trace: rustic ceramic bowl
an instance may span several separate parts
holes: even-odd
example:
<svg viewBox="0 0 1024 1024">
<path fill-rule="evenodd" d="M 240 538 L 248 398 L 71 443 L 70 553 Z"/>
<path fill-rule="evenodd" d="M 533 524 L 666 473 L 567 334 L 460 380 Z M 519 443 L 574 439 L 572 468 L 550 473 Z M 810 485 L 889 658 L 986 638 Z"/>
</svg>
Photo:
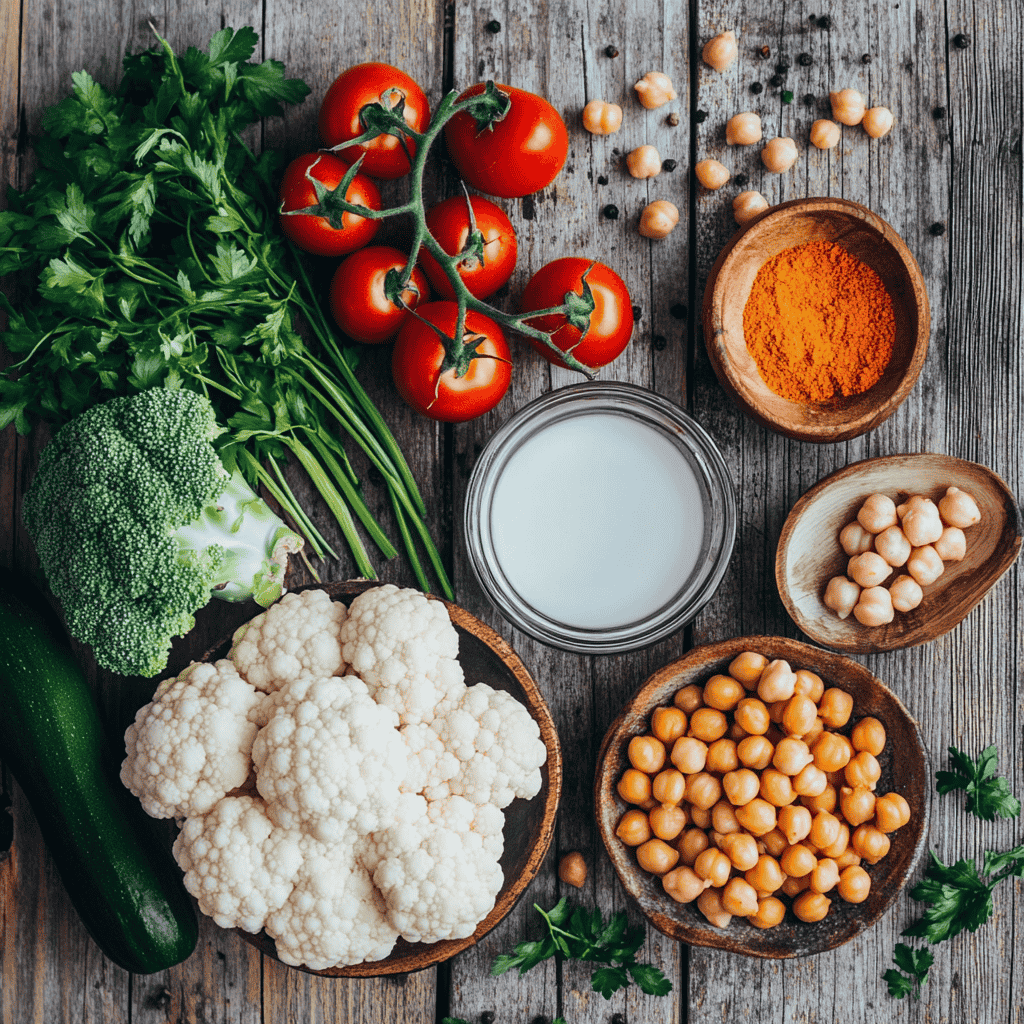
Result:
<svg viewBox="0 0 1024 1024">
<path fill-rule="evenodd" d="M 1022 519 L 1015 498 L 1001 478 L 984 466 L 935 453 L 881 457 L 855 463 L 821 480 L 798 500 L 784 523 L 776 555 L 775 575 L 780 597 L 793 620 L 806 636 L 830 648 L 854 653 L 874 653 L 919 645 L 945 634 L 958 625 L 1014 563 L 1021 549 Z M 896 613 L 893 623 L 875 628 L 862 626 L 852 615 L 842 620 L 822 603 L 825 587 L 832 576 L 845 575 L 848 559 L 837 541 L 840 530 L 855 518 L 866 496 L 876 492 L 886 493 L 899 503 L 911 494 L 920 493 L 937 501 L 952 484 L 973 495 L 983 513 L 981 522 L 965 530 L 967 552 L 962 562 L 947 562 L 942 577 L 924 589 L 922 605 L 908 613 Z M 906 570 L 897 569 L 884 585 Z"/>
<path fill-rule="evenodd" d="M 930 312 L 923 276 L 909 249 L 891 226 L 862 205 L 838 198 L 797 199 L 771 208 L 738 233 L 725 246 L 712 270 L 704 292 L 703 315 L 704 335 L 709 358 L 722 387 L 744 411 L 761 425 L 794 439 L 822 443 L 841 441 L 863 434 L 888 418 L 909 394 L 924 364 L 930 335 Z M 880 381 L 862 395 L 815 404 L 795 403 L 774 393 L 766 386 L 746 345 L 743 328 L 743 311 L 760 267 L 783 250 L 810 241 L 835 241 L 878 273 L 893 301 L 896 323 L 896 339 L 892 358 Z"/>
<path fill-rule="evenodd" d="M 478 942 L 509 913 L 538 871 L 552 841 L 561 785 L 561 753 L 557 734 L 549 709 L 531 676 L 512 648 L 496 633 L 465 610 L 445 601 L 459 637 L 459 657 L 468 683 L 482 682 L 508 692 L 525 705 L 539 727 L 547 752 L 540 793 L 530 801 L 517 799 L 505 809 L 504 851 L 500 861 L 506 879 L 493 908 L 471 936 L 459 940 L 412 944 L 400 938 L 391 954 L 383 960 L 320 971 L 300 970 L 327 977 L 371 977 L 411 972 L 435 966 Z M 318 587 L 348 605 L 360 593 L 380 584 L 360 580 L 294 588 L 298 591 Z M 274 940 L 264 932 L 254 934 L 236 928 L 237 934 L 268 956 L 277 959 Z M 230 636 L 202 657 L 204 661 L 227 656 L 231 643 Z"/>
<path fill-rule="evenodd" d="M 788 638 L 749 636 L 697 648 L 653 674 L 610 726 L 599 753 L 595 797 L 599 831 L 621 882 L 656 928 L 677 941 L 763 958 L 789 958 L 823 952 L 843 944 L 875 923 L 890 907 L 909 878 L 925 848 L 928 818 L 929 768 L 918 726 L 895 695 L 864 667 L 844 657 Z M 677 690 L 692 683 L 704 684 L 715 673 L 725 673 L 732 659 L 746 649 L 789 661 L 793 668 L 806 668 L 820 675 L 827 686 L 838 686 L 855 698 L 851 725 L 868 714 L 879 719 L 886 728 L 887 742 L 879 757 L 882 772 L 877 792 L 899 791 L 912 808 L 909 823 L 890 835 L 891 852 L 875 865 L 864 865 L 873 880 L 868 898 L 861 904 L 848 904 L 834 894 L 828 916 L 816 923 L 801 922 L 788 910 L 782 924 L 762 931 L 735 916 L 727 929 L 714 929 L 693 904 L 678 904 L 665 893 L 658 877 L 639 868 L 634 850 L 617 839 L 614 829 L 629 806 L 621 800 L 615 787 L 628 766 L 627 747 L 630 738 L 648 732 L 650 715 L 657 706 L 669 706 Z M 850 725 L 839 731 L 849 733 Z"/>
</svg>

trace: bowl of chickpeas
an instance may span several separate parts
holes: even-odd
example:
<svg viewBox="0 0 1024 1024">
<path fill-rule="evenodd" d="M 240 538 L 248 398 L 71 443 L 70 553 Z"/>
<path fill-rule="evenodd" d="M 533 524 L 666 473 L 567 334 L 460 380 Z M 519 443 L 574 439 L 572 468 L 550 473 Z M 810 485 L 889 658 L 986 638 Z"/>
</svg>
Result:
<svg viewBox="0 0 1024 1024">
<path fill-rule="evenodd" d="M 764 958 L 787 958 L 822 952 L 845 943 L 878 920 L 893 903 L 924 851 L 928 817 L 927 755 L 916 723 L 895 695 L 861 665 L 841 655 L 786 638 L 750 636 L 697 648 L 652 675 L 607 731 L 598 759 L 595 799 L 599 830 L 620 880 L 654 926 L 676 940 Z"/>
</svg>

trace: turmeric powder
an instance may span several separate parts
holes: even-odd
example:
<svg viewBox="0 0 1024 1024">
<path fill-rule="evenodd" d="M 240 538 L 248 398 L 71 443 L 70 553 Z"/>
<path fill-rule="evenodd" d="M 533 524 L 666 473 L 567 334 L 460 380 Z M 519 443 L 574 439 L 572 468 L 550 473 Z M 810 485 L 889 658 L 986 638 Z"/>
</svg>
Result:
<svg viewBox="0 0 1024 1024">
<path fill-rule="evenodd" d="M 863 393 L 877 383 L 891 359 L 895 338 L 895 318 L 892 300 L 877 273 L 836 243 L 817 240 L 786 249 L 761 266 L 744 309 L 743 326 L 746 344 L 766 385 L 775 393 L 789 400 L 814 403 Z"/>
</svg>

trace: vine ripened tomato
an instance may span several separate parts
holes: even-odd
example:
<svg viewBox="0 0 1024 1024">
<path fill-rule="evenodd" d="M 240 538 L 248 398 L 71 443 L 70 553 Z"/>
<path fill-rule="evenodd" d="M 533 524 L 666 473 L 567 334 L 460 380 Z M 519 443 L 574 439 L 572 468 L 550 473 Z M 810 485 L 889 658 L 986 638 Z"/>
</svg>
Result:
<svg viewBox="0 0 1024 1024">
<path fill-rule="evenodd" d="M 330 209 L 333 192 L 349 170 L 349 164 L 330 153 L 309 153 L 296 158 L 286 168 L 279 191 L 281 203 L 280 225 L 284 234 L 303 250 L 320 256 L 342 256 L 369 243 L 378 230 L 379 222 L 353 213 Z M 381 210 L 381 198 L 377 187 L 366 176 L 356 173 L 344 198 L 349 202 L 374 210 Z M 307 173 L 331 191 L 319 201 L 314 184 L 307 178 Z M 288 213 L 315 207 L 322 213 Z"/>
<path fill-rule="evenodd" d="M 584 294 L 584 275 L 594 301 L 594 309 L 590 315 L 588 330 L 583 334 L 561 314 L 552 314 L 527 320 L 528 325 L 550 334 L 556 346 L 564 352 L 571 350 L 574 357 L 585 365 L 596 369 L 608 364 L 620 355 L 629 342 L 634 324 L 631 300 L 625 284 L 617 274 L 604 264 L 580 257 L 568 257 L 553 261 L 544 266 L 531 278 L 521 298 L 520 307 L 523 312 L 544 309 L 563 304 L 567 293 Z M 558 365 L 566 365 L 553 351 L 538 339 L 529 338 L 530 344 L 545 358 Z"/>
<path fill-rule="evenodd" d="M 500 327 L 492 319 L 471 310 L 467 312 L 464 332 L 467 345 L 474 345 L 479 357 L 471 359 L 461 376 L 456 376 L 456 368 L 442 369 L 446 351 L 432 324 L 448 335 L 455 334 L 458 305 L 450 300 L 423 304 L 416 311 L 427 323 L 410 316 L 401 329 L 394 347 L 392 361 L 393 378 L 400 395 L 417 413 L 446 422 L 461 422 L 475 418 L 495 407 L 508 389 L 511 378 L 510 352 Z"/>
<path fill-rule="evenodd" d="M 329 298 L 332 314 L 340 329 L 352 339 L 366 343 L 379 343 L 391 340 L 409 315 L 408 310 L 393 303 L 385 294 L 385 280 L 390 269 L 402 273 L 409 258 L 399 250 L 388 246 L 369 246 L 349 255 L 338 267 L 331 281 Z M 412 286 L 402 291 L 402 298 L 407 305 L 413 308 L 430 298 L 430 290 L 422 270 L 414 268 L 411 277 Z"/>
<path fill-rule="evenodd" d="M 366 131 L 366 115 L 360 116 L 364 107 L 385 105 L 389 110 L 401 103 L 404 120 L 415 132 L 424 132 L 430 121 L 429 104 L 422 90 L 412 78 L 400 70 L 385 63 L 363 63 L 349 68 L 336 79 L 327 92 L 319 113 L 319 128 L 326 147 L 333 148 L 358 137 Z M 410 157 L 415 155 L 416 143 L 405 136 L 383 134 L 367 142 L 341 149 L 339 156 L 352 163 L 364 154 L 360 171 L 372 177 L 391 179 L 403 176 L 410 171 Z M 404 139 L 408 155 L 402 145 Z"/>
<path fill-rule="evenodd" d="M 522 197 L 545 187 L 554 179 L 564 164 L 568 153 L 568 138 L 565 124 L 556 110 L 542 97 L 514 87 L 498 85 L 498 89 L 510 97 L 511 104 L 503 119 L 481 129 L 472 115 L 466 112 L 457 113 L 444 128 L 450 155 L 463 179 L 473 187 L 487 194 L 507 198 Z M 460 99 L 483 92 L 486 84 L 480 83 L 465 91 Z"/>
<path fill-rule="evenodd" d="M 473 296 L 482 299 L 490 295 L 507 282 L 514 270 L 517 256 L 516 236 L 511 223 L 501 208 L 488 200 L 476 195 L 469 197 L 482 246 L 479 255 L 469 256 L 458 268 L 459 275 Z M 428 230 L 444 251 L 453 256 L 462 253 L 471 242 L 469 210 L 466 196 L 454 196 L 431 208 L 426 217 Z M 455 298 L 454 290 L 445 272 L 431 254 L 424 247 L 419 254 L 419 263 L 437 294 L 450 299 Z"/>
</svg>

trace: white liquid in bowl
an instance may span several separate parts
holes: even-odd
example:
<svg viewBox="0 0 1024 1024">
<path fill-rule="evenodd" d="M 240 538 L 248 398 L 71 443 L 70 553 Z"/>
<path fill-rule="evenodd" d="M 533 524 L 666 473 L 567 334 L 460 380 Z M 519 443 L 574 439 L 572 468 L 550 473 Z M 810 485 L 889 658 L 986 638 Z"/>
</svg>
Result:
<svg viewBox="0 0 1024 1024">
<path fill-rule="evenodd" d="M 701 553 L 704 531 L 704 509 L 700 484 L 684 453 L 660 430 L 627 416 L 601 412 L 575 416 L 551 423 L 523 443 L 507 460 L 496 484 L 490 510 L 490 527 L 496 558 L 510 585 L 526 603 L 547 617 L 573 627 L 591 629 L 618 627 L 646 618 L 673 599 L 693 573 Z"/>
</svg>

